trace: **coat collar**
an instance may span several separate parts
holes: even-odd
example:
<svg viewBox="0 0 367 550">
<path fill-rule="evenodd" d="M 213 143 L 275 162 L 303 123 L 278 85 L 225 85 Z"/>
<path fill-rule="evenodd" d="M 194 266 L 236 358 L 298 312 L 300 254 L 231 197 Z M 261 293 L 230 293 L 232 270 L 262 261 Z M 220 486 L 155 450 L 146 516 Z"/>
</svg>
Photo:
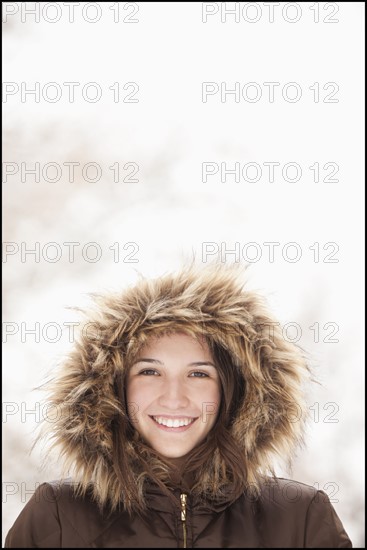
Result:
<svg viewBox="0 0 367 550">
<path fill-rule="evenodd" d="M 181 510 L 180 495 L 183 493 L 187 494 L 187 506 L 188 510 L 195 510 L 195 514 L 203 514 L 218 513 L 223 511 L 230 505 L 232 501 L 230 497 L 233 489 L 233 484 L 229 484 L 225 493 L 214 501 L 210 500 L 205 500 L 194 494 L 192 494 L 186 490 L 179 487 L 172 489 L 172 493 L 177 503 L 177 507 L 175 507 L 171 500 L 167 495 L 163 493 L 159 486 L 151 481 L 146 483 L 146 499 L 148 507 L 157 511 L 177 514 L 177 512 Z"/>
</svg>

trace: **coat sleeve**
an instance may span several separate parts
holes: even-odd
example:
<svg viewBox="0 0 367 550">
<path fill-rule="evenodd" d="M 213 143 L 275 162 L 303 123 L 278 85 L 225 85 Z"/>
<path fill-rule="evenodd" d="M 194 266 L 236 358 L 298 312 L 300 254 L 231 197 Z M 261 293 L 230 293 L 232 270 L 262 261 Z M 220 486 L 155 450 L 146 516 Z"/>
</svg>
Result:
<svg viewBox="0 0 367 550">
<path fill-rule="evenodd" d="M 330 501 L 328 496 L 324 491 L 318 490 L 311 502 L 307 513 L 305 539 L 304 548 L 353 548 L 352 543 L 344 528 L 340 519 Z"/>
<path fill-rule="evenodd" d="M 61 531 L 58 513 L 57 500 L 51 484 L 47 483 L 42 483 L 36 490 L 15 521 L 8 533 L 5 540 L 5 548 L 61 548 Z"/>
</svg>

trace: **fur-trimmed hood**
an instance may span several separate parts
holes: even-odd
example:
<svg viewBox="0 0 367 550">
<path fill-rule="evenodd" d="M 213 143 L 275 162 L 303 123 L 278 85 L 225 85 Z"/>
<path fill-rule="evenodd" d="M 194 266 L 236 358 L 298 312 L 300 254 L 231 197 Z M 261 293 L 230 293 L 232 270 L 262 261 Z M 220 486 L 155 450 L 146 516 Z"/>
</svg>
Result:
<svg viewBox="0 0 367 550">
<path fill-rule="evenodd" d="M 195 336 L 203 336 L 227 351 L 235 367 L 242 373 L 245 391 L 237 408 L 236 418 L 229 428 L 232 436 L 245 457 L 249 485 L 257 483 L 260 475 L 272 472 L 273 461 L 277 456 L 289 462 L 297 445 L 302 443 L 307 411 L 304 395 L 304 384 L 309 378 L 310 372 L 303 354 L 299 348 L 283 338 L 280 325 L 268 311 L 263 299 L 254 291 L 247 290 L 242 268 L 217 264 L 203 267 L 190 266 L 178 272 L 150 280 L 142 278 L 134 285 L 118 293 L 94 296 L 95 306 L 86 312 L 85 322 L 71 352 L 46 387 L 49 391 L 48 403 L 57 409 L 52 423 L 48 418 L 41 433 L 50 437 L 54 446 L 59 448 L 66 467 L 85 490 L 93 482 L 94 496 L 102 506 L 109 500 L 114 507 L 122 497 L 119 477 L 112 459 L 116 436 L 116 418 L 128 418 L 115 387 L 127 364 L 151 335 L 159 335 L 169 331 L 184 331 Z M 130 470 L 123 473 L 140 484 L 143 478 L 139 462 L 139 453 L 133 441 L 127 439 L 121 452 L 126 453 Z M 220 454 L 214 454 L 213 461 L 221 461 Z M 213 465 L 208 464 L 208 472 Z"/>
</svg>

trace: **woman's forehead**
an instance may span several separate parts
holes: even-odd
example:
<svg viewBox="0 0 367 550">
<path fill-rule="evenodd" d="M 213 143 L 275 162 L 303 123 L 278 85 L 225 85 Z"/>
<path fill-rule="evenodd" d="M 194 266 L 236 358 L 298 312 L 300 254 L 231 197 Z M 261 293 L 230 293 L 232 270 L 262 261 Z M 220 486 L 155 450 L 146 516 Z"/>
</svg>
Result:
<svg viewBox="0 0 367 550">
<path fill-rule="evenodd" d="M 205 338 L 201 335 L 194 335 L 186 333 L 182 331 L 175 331 L 164 334 L 153 335 L 146 340 L 139 350 L 137 355 L 139 356 L 149 351 L 153 351 L 159 353 L 173 352 L 189 354 L 190 353 L 198 353 L 201 355 L 207 355 L 211 357 L 211 352 L 208 344 Z"/>
</svg>

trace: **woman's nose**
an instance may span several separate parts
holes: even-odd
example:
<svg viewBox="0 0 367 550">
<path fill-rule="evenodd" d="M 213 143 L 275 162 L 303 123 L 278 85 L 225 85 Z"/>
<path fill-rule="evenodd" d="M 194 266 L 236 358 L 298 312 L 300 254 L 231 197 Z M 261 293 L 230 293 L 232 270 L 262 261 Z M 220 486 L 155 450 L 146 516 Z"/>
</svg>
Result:
<svg viewBox="0 0 367 550">
<path fill-rule="evenodd" d="M 161 389 L 161 393 L 159 399 L 159 404 L 166 409 L 175 410 L 181 409 L 185 407 L 189 404 L 189 398 L 187 394 L 187 389 L 184 383 L 180 380 L 174 379 L 176 380 L 166 380 Z"/>
</svg>

